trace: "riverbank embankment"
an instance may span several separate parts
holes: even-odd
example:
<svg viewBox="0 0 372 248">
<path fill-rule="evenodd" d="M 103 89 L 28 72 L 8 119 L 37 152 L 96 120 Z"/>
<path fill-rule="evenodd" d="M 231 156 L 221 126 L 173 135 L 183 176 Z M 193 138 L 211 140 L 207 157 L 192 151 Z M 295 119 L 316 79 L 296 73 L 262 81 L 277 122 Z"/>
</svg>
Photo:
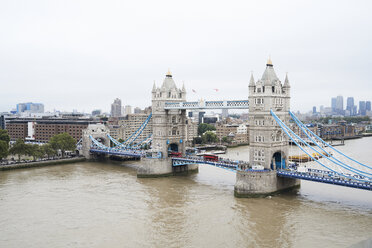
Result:
<svg viewBox="0 0 372 248">
<path fill-rule="evenodd" d="M 5 165 L 1 165 L 0 167 L 0 171 L 10 170 L 19 169 L 29 168 L 38 167 L 49 166 L 67 164 L 72 163 L 85 161 L 86 159 L 83 157 L 75 157 L 73 158 L 69 158 L 54 160 L 43 161 L 39 161 L 24 163 L 20 163 Z"/>
</svg>

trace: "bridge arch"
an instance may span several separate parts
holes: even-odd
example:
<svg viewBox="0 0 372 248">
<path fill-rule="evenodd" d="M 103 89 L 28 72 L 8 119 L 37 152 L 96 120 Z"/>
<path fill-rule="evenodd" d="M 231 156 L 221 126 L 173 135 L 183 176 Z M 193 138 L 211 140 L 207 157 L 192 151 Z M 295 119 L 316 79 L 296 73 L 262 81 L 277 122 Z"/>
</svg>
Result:
<svg viewBox="0 0 372 248">
<path fill-rule="evenodd" d="M 273 153 L 271 158 L 271 162 L 270 166 L 271 170 L 284 169 L 286 168 L 287 157 L 284 151 L 278 150 Z"/>
<path fill-rule="evenodd" d="M 99 136 L 92 136 L 92 137 L 103 145 L 109 147 L 110 147 L 110 141 L 107 136 L 103 136 L 97 135 Z"/>
<path fill-rule="evenodd" d="M 175 142 L 172 143 L 171 142 L 168 146 L 168 157 L 171 157 L 175 155 L 171 153 L 179 153 L 180 151 L 179 144 Z"/>
</svg>

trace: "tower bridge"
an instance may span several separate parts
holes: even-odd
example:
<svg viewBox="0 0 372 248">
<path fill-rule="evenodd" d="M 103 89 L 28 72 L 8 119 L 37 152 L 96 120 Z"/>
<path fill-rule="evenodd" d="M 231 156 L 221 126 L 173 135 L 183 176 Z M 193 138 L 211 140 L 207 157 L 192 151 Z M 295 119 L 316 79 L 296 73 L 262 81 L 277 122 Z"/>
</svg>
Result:
<svg viewBox="0 0 372 248">
<path fill-rule="evenodd" d="M 298 187 L 301 179 L 363 189 L 372 190 L 372 167 L 363 164 L 349 157 L 322 140 L 303 125 L 290 110 L 290 85 L 287 75 L 282 83 L 275 73 L 272 62 L 268 60 L 265 70 L 260 80 L 255 81 L 252 74 L 248 86 L 248 99 L 239 100 L 201 101 L 187 102 L 185 86 L 179 89 L 173 79 L 172 74 L 168 71 L 162 85 L 158 87 L 154 84 L 152 90 L 152 112 L 143 124 L 125 141 L 121 143 L 111 137 L 108 130 L 103 124 L 89 125 L 83 133 L 83 137 L 79 144 L 85 157 L 90 158 L 100 155 L 111 155 L 138 158 L 142 160 L 137 171 L 137 177 L 153 177 L 168 176 L 180 172 L 197 170 L 199 164 L 206 164 L 236 172 L 235 196 L 240 197 L 248 197 L 265 195 Z M 225 159 L 210 161 L 196 157 L 186 155 L 185 150 L 186 125 L 187 125 L 186 111 L 196 109 L 249 109 L 249 139 L 250 147 L 246 150 L 249 154 L 249 161 L 232 161 Z M 312 168 L 302 164 L 289 163 L 289 140 L 308 156 Z M 153 127 L 152 135 L 141 141 L 136 141 L 151 118 Z M 303 139 L 295 134 L 288 126 L 291 118 L 294 122 L 307 137 Z M 151 150 L 141 150 L 142 145 L 151 143 Z M 180 157 L 172 157 L 170 151 L 183 155 Z M 115 146 L 110 146 L 111 141 Z M 332 152 L 326 150 L 332 149 Z"/>
</svg>

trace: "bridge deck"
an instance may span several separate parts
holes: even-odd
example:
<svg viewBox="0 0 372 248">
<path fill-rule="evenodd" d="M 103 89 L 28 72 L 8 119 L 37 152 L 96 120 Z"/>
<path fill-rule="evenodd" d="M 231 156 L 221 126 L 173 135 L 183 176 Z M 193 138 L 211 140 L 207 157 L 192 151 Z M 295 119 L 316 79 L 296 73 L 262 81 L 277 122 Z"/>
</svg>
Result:
<svg viewBox="0 0 372 248">
<path fill-rule="evenodd" d="M 347 180 L 335 178 L 333 178 L 329 176 L 331 174 L 319 173 L 315 173 L 291 171 L 283 170 L 277 170 L 277 175 L 283 177 L 293 178 L 312 181 L 343 186 L 362 189 L 368 190 L 372 190 L 372 184 L 367 182 L 362 182 L 355 180 Z"/>
<path fill-rule="evenodd" d="M 174 157 L 176 158 L 172 158 L 172 166 L 177 167 L 175 166 L 179 166 L 191 164 L 207 164 L 218 167 L 230 170 L 235 172 L 238 168 L 239 162 L 227 160 L 212 161 L 194 157 L 190 158 L 178 158 Z"/>
<path fill-rule="evenodd" d="M 93 153 L 105 154 L 110 155 L 123 156 L 134 157 L 138 157 L 138 158 L 143 156 L 142 152 L 137 151 L 133 151 L 123 150 L 122 151 L 118 150 L 112 150 L 94 149 L 90 149 L 90 152 Z"/>
</svg>

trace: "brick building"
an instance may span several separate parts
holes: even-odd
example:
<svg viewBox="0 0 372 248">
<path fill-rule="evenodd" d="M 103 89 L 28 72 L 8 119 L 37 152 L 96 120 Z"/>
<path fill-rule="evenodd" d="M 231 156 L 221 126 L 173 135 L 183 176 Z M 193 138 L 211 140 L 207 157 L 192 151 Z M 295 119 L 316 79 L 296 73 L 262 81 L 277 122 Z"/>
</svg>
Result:
<svg viewBox="0 0 372 248">
<path fill-rule="evenodd" d="M 98 123 L 100 121 L 91 120 L 69 119 L 62 119 L 58 118 L 54 119 L 21 119 L 17 119 L 9 120 L 6 127 L 8 131 L 10 137 L 12 141 L 14 141 L 20 138 L 24 140 L 28 140 L 45 143 L 49 141 L 50 138 L 58 134 L 65 132 L 69 134 L 77 141 L 81 139 L 82 135 L 82 130 L 86 128 L 90 124 L 94 123 Z"/>
<path fill-rule="evenodd" d="M 231 138 L 232 144 L 248 144 L 249 142 L 249 135 L 247 125 L 243 123 L 244 124 L 229 124 L 217 123 L 216 126 L 216 133 L 218 140 L 222 140 L 223 137 L 227 137 Z"/>
<path fill-rule="evenodd" d="M 6 128 L 8 131 L 8 133 L 12 141 L 14 141 L 20 138 L 24 140 L 27 137 L 28 133 L 28 122 L 24 121 L 16 121 L 14 120 L 7 123 Z"/>
</svg>

